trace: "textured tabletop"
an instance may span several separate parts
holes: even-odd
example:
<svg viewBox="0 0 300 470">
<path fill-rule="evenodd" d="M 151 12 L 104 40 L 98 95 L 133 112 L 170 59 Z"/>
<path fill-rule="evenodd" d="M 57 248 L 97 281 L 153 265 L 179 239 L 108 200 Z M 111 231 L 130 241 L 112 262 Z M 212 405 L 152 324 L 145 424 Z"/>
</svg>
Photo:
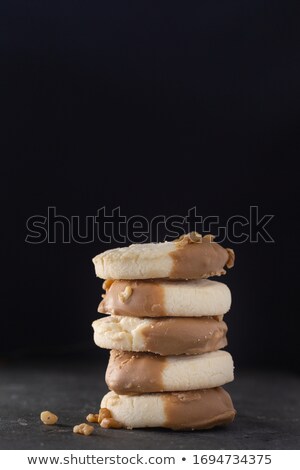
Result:
<svg viewBox="0 0 300 470">
<path fill-rule="evenodd" d="M 57 364 L 13 365 L 0 365 L 0 449 L 7 449 L 200 449 L 300 449 L 300 378 L 294 374 L 270 372 L 236 372 L 236 381 L 225 388 L 230 392 L 238 414 L 235 422 L 227 427 L 205 431 L 185 432 L 174 432 L 160 429 L 136 430 L 106 430 L 97 428 L 94 434 L 88 437 L 72 434 L 73 425 L 83 422 L 86 415 L 91 412 L 97 412 L 101 396 L 105 393 L 104 370 L 95 362 L 89 363 L 67 362 L 57 361 Z M 44 426 L 39 419 L 40 412 L 48 409 L 60 416 L 57 426 Z"/>
</svg>

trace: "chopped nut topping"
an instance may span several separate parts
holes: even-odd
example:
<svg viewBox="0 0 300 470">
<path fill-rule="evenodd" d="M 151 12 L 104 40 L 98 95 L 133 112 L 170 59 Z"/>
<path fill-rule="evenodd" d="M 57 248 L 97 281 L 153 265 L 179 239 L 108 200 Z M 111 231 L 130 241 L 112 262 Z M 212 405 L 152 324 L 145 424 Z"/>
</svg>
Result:
<svg viewBox="0 0 300 470">
<path fill-rule="evenodd" d="M 103 282 L 102 287 L 104 291 L 105 289 L 107 292 L 113 283 L 115 281 L 112 279 L 107 279 Z"/>
<path fill-rule="evenodd" d="M 119 293 L 118 296 L 119 300 L 123 303 L 124 303 L 129 299 L 132 294 L 133 291 L 131 287 L 129 285 L 125 287 L 124 291 Z"/>
<path fill-rule="evenodd" d="M 223 321 L 224 315 L 216 315 L 212 317 L 215 319 L 215 320 L 221 322 L 219 321 Z"/>
<path fill-rule="evenodd" d="M 209 242 L 213 242 L 213 241 L 215 237 L 215 236 L 211 234 L 207 234 L 202 238 L 208 240 Z"/>
<path fill-rule="evenodd" d="M 91 423 L 98 423 L 99 415 L 97 414 L 91 414 L 90 412 L 86 418 L 87 421 Z"/>
<path fill-rule="evenodd" d="M 202 235 L 197 232 L 194 231 L 187 234 L 185 234 L 181 236 L 176 240 L 174 240 L 175 243 L 180 246 L 184 246 L 191 243 L 197 243 L 201 242 L 202 238 Z"/>
<path fill-rule="evenodd" d="M 99 424 L 101 424 L 101 421 L 106 418 L 111 418 L 111 412 L 106 408 L 102 408 L 99 410 L 98 419 Z"/>
<path fill-rule="evenodd" d="M 226 264 L 226 265 L 228 268 L 232 268 L 234 265 L 235 259 L 235 255 L 233 250 L 229 248 L 226 248 L 227 251 L 229 256 L 228 260 Z"/>
<path fill-rule="evenodd" d="M 85 435 L 89 435 L 93 433 L 94 429 L 94 427 L 89 425 L 85 423 L 81 423 L 83 424 L 75 425 L 73 428 L 73 433 L 75 433 Z"/>
<path fill-rule="evenodd" d="M 47 425 L 54 425 L 58 421 L 58 417 L 56 415 L 49 411 L 44 411 L 40 413 L 40 418 L 43 423 Z"/>
<path fill-rule="evenodd" d="M 101 421 L 100 425 L 102 428 L 109 429 L 107 428 L 119 429 L 123 427 L 121 423 L 112 418 L 105 418 Z"/>
</svg>

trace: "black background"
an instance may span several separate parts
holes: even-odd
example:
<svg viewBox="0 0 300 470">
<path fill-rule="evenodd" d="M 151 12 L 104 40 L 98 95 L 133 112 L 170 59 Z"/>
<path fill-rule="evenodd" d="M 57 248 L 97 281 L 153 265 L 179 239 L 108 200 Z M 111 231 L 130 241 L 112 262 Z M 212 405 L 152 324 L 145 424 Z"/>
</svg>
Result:
<svg viewBox="0 0 300 470">
<path fill-rule="evenodd" d="M 35 214 L 46 215 L 48 206 L 56 206 L 58 213 L 66 215 L 95 215 L 98 208 L 106 206 L 108 212 L 119 205 L 124 215 L 141 214 L 149 218 L 159 214 L 184 214 L 195 205 L 200 215 L 219 215 L 223 221 L 235 214 L 247 216 L 251 205 L 258 205 L 260 214 L 275 214 L 268 228 L 276 243 L 243 244 L 235 246 L 237 260 L 235 268 L 223 279 L 232 289 L 233 305 L 228 317 L 230 350 L 237 366 L 272 367 L 295 369 L 299 366 L 298 304 L 295 300 L 297 294 L 298 248 L 296 197 L 299 184 L 295 163 L 299 156 L 299 45 L 299 1 L 222 1 L 183 2 L 13 1 L 1 2 L 1 105 L 4 122 L 2 129 L 2 237 L 2 289 L 1 358 L 7 361 L 38 357 L 59 358 L 65 355 L 73 359 L 103 357 L 92 341 L 91 323 L 97 316 L 96 308 L 100 299 L 101 283 L 94 274 L 91 258 L 108 247 L 96 242 L 84 245 L 63 243 L 31 245 L 25 243 L 27 218 Z"/>
</svg>

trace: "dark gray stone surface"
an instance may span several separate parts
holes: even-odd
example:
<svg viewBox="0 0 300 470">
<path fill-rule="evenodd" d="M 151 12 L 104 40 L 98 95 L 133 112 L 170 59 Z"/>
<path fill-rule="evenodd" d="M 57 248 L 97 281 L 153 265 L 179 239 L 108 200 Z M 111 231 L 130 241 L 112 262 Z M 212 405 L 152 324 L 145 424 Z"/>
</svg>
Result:
<svg viewBox="0 0 300 470">
<path fill-rule="evenodd" d="M 104 372 L 97 364 L 79 363 L 75 361 L 49 365 L 14 366 L 5 365 L 0 367 L 0 449 L 196 449 L 300 449 L 300 380 L 298 376 L 286 373 L 266 372 L 236 372 L 236 381 L 225 388 L 230 391 L 238 414 L 236 420 L 230 426 L 207 431 L 189 432 L 174 432 L 160 429 L 138 430 L 105 430 L 97 427 L 94 434 L 88 437 L 72 434 L 72 425 L 82 423 L 88 413 L 97 411 L 101 396 L 105 393 Z M 54 411 L 60 418 L 57 426 L 44 426 L 39 419 L 40 412 L 47 409 Z"/>
</svg>

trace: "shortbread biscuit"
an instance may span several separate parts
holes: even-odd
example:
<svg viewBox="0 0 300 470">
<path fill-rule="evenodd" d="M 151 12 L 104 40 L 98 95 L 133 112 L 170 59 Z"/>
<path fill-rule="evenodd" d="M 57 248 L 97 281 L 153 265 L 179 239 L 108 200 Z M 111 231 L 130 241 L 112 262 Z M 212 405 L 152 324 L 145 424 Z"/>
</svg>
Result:
<svg viewBox="0 0 300 470">
<path fill-rule="evenodd" d="M 185 354 L 189 355 L 206 353 L 223 348 L 227 345 L 226 335 L 227 329 L 225 322 L 212 317 L 161 318 L 157 319 L 149 318 L 141 318 L 125 316 L 116 316 L 114 315 L 99 319 L 93 322 L 94 336 L 95 343 L 101 348 L 114 349 L 125 351 L 142 352 L 149 352 L 165 356 L 168 355 L 180 355 Z"/>
<path fill-rule="evenodd" d="M 113 419 L 119 423 L 125 428 L 162 427 L 177 430 L 188 430 L 207 429 L 215 426 L 227 424 L 233 421 L 236 413 L 229 395 L 223 388 L 211 388 L 211 389 L 182 392 L 178 393 L 157 393 L 129 396 L 131 395 L 118 395 L 114 392 L 110 392 L 104 396 L 101 403 L 101 407 L 109 410 Z"/>
<path fill-rule="evenodd" d="M 174 281 L 162 280 L 158 280 L 128 281 L 121 281 L 105 282 L 106 293 L 97 310 L 101 313 L 119 315 L 143 317 L 151 317 L 174 316 L 178 317 L 211 316 L 223 315 L 230 309 L 231 303 L 231 294 L 229 288 L 224 284 L 216 281 L 206 280 Z"/>
<path fill-rule="evenodd" d="M 200 355 L 186 356 L 187 355 L 175 356 L 161 356 L 148 353 L 136 353 L 111 350 L 110 357 L 105 379 L 109 388 L 119 394 L 164 392 L 171 391 L 184 391 L 218 387 L 233 380 L 233 363 L 231 355 L 227 352 L 223 351 L 219 351 L 211 352 Z"/>
<path fill-rule="evenodd" d="M 194 232 L 192 232 L 173 242 L 138 244 L 131 245 L 127 247 L 118 248 L 106 251 L 93 259 L 97 276 L 104 279 L 151 279 L 158 278 L 181 279 L 198 279 L 225 274 L 225 265 L 229 268 L 233 266 L 234 262 L 234 255 L 233 250 L 224 248 L 213 241 L 213 236 L 209 235 L 204 237 Z"/>
</svg>

